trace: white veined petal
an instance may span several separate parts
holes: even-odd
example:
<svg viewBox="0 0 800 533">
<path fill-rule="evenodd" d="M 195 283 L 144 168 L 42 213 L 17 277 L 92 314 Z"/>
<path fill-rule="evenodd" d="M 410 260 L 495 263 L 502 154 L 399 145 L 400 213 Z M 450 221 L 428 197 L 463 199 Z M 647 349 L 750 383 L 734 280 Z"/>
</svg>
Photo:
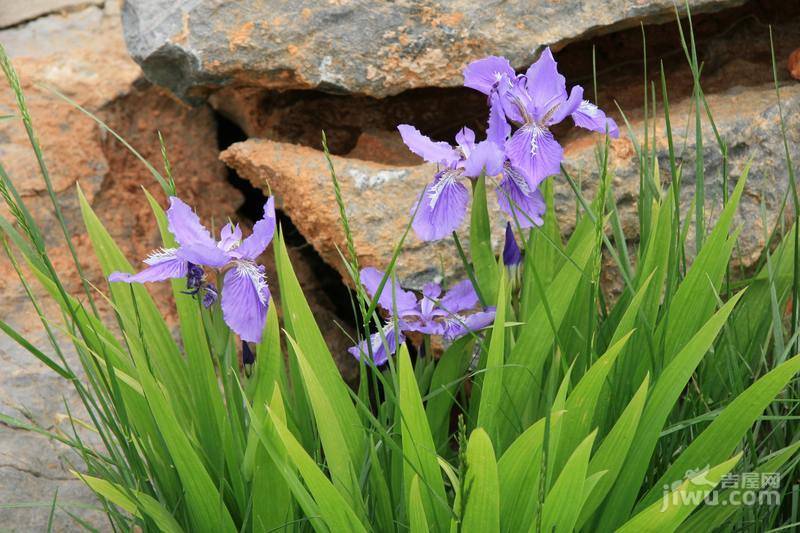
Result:
<svg viewBox="0 0 800 533">
<path fill-rule="evenodd" d="M 257 264 L 251 261 L 241 260 L 235 262 L 235 272 L 238 277 L 245 277 L 249 278 L 257 292 L 260 301 L 263 305 L 267 303 L 267 294 L 268 286 L 265 274 Z"/>
<path fill-rule="evenodd" d="M 146 259 L 142 262 L 152 266 L 168 261 L 173 260 L 177 258 L 177 248 L 159 248 L 150 253 Z"/>
<path fill-rule="evenodd" d="M 583 100 L 578 107 L 578 111 L 583 113 L 590 117 L 594 117 L 598 111 L 598 107 L 592 103 L 587 100 Z"/>
<path fill-rule="evenodd" d="M 510 179 L 519 188 L 521 192 L 527 196 L 531 196 L 531 189 L 525 177 L 521 174 L 509 164 L 505 164 L 504 167 L 504 175 Z"/>
<path fill-rule="evenodd" d="M 460 170 L 448 170 L 443 172 L 440 178 L 432 184 L 429 190 L 429 204 L 432 210 L 436 207 L 436 204 L 442 193 L 445 188 L 455 183 L 455 182 L 460 175 Z"/>
<path fill-rule="evenodd" d="M 530 146 L 530 155 L 535 156 L 539 148 L 539 140 L 540 136 L 544 134 L 545 129 L 540 126 L 536 123 L 531 123 L 528 127 L 531 133 Z"/>
</svg>

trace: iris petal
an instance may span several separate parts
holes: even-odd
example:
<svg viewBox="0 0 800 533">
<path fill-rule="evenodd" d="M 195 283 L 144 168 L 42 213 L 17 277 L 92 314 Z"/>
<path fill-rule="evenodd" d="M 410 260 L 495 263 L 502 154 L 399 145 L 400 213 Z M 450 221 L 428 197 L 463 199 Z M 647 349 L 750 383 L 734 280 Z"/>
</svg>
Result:
<svg viewBox="0 0 800 533">
<path fill-rule="evenodd" d="M 108 278 L 110 282 L 140 283 L 162 281 L 169 279 L 182 278 L 187 275 L 188 267 L 188 262 L 176 255 L 177 249 L 172 248 L 158 251 L 153 253 L 144 261 L 149 266 L 136 274 L 120 272 L 113 272 Z"/>
<path fill-rule="evenodd" d="M 475 133 L 471 128 L 464 126 L 456 135 L 455 139 L 457 144 L 462 148 L 466 155 L 475 147 Z"/>
<path fill-rule="evenodd" d="M 242 235 L 242 230 L 238 224 L 234 227 L 232 223 L 227 223 L 222 229 L 220 233 L 220 240 L 217 246 L 225 251 L 229 251 L 237 247 L 241 243 Z"/>
<path fill-rule="evenodd" d="M 520 123 L 525 122 L 526 118 L 532 116 L 535 111 L 531 98 L 526 88 L 527 80 L 525 76 L 520 76 L 509 80 L 508 86 L 502 85 L 499 90 L 498 93 L 503 112 L 507 118 L 513 122 Z"/>
<path fill-rule="evenodd" d="M 489 176 L 497 175 L 502 171 L 502 167 L 505 155 L 500 147 L 493 142 L 487 140 L 478 144 L 464 163 L 464 175 L 468 177 L 478 177 L 483 172 Z"/>
<path fill-rule="evenodd" d="M 567 97 L 565 78 L 558 71 L 556 62 L 549 47 L 542 52 L 539 59 L 529 67 L 526 73 L 527 80 L 526 89 L 531 98 L 537 121 L 557 105 L 565 101 Z"/>
<path fill-rule="evenodd" d="M 216 247 L 216 242 L 213 238 L 208 230 L 203 226 L 198 217 L 191 207 L 175 196 L 169 198 L 170 206 L 166 213 L 169 231 L 174 235 L 176 240 L 181 246 L 195 244 L 211 247 Z"/>
<path fill-rule="evenodd" d="M 442 310 L 434 309 L 434 317 L 426 319 L 416 316 L 414 320 L 408 320 L 401 323 L 402 329 L 407 332 L 411 331 L 429 335 L 443 335 L 445 331 L 445 323 L 441 320 L 442 316 L 441 311 Z M 441 313 L 436 313 L 437 310 Z"/>
<path fill-rule="evenodd" d="M 497 56 L 491 56 L 471 62 L 464 70 L 464 85 L 488 95 L 496 86 L 504 75 L 512 79 L 515 77 L 515 71 L 506 58 Z"/>
<path fill-rule="evenodd" d="M 441 293 L 441 287 L 438 283 L 430 282 L 424 285 L 422 298 L 420 302 L 421 320 L 428 320 L 433 318 L 433 313 L 440 295 Z"/>
<path fill-rule="evenodd" d="M 396 277 L 387 279 L 381 292 L 378 302 L 380 306 L 391 313 L 396 309 L 399 316 L 401 316 L 416 309 L 418 300 L 414 293 L 401 289 Z M 368 267 L 361 270 L 359 279 L 370 297 L 373 299 L 385 274 L 376 268 Z"/>
<path fill-rule="evenodd" d="M 582 102 L 584 91 L 582 87 L 577 85 L 572 88 L 569 98 L 566 101 L 559 104 L 547 121 L 547 126 L 559 123 L 578 109 Z"/>
<path fill-rule="evenodd" d="M 229 259 L 227 253 L 218 247 L 216 242 L 209 232 L 201 223 L 195 212 L 185 203 L 177 197 L 170 197 L 170 207 L 167 211 L 168 227 L 180 246 L 179 254 L 183 259 L 196 264 L 214 267 L 222 267 Z"/>
<path fill-rule="evenodd" d="M 476 292 L 470 280 L 462 280 L 447 291 L 440 301 L 440 306 L 447 314 L 453 314 L 461 312 L 465 310 L 471 309 L 478 305 L 479 300 Z"/>
<path fill-rule="evenodd" d="M 216 246 L 209 247 L 203 244 L 187 244 L 180 247 L 177 252 L 177 255 L 187 261 L 198 265 L 202 265 L 215 268 L 220 268 L 229 262 L 231 258 L 229 254 L 224 250 Z"/>
<path fill-rule="evenodd" d="M 412 126 L 403 124 L 397 127 L 405 144 L 413 153 L 421 157 L 428 162 L 446 165 L 453 164 L 458 161 L 458 153 L 447 142 L 435 142 L 420 132 Z"/>
<path fill-rule="evenodd" d="M 273 237 L 275 229 L 276 223 L 274 204 L 274 197 L 271 196 L 264 205 L 263 212 L 263 217 L 254 225 L 252 234 L 246 238 L 236 250 L 237 254 L 245 259 L 254 260 L 267 248 Z"/>
<path fill-rule="evenodd" d="M 387 362 L 389 353 L 395 353 L 399 345 L 405 342 L 405 337 L 401 331 L 396 331 L 392 322 L 383 327 L 383 337 L 379 331 L 370 336 L 369 342 L 373 357 L 373 361 L 376 366 L 381 366 Z M 348 349 L 349 353 L 359 360 L 363 357 L 369 357 L 369 351 L 366 340 L 362 340 L 355 346 Z M 384 338 L 386 342 L 383 342 Z"/>
<path fill-rule="evenodd" d="M 571 115 L 575 123 L 575 125 L 589 130 L 604 133 L 608 132 L 611 137 L 615 138 L 619 137 L 619 129 L 615 121 L 607 116 L 604 112 L 595 105 L 585 100 L 583 100 Z"/>
<path fill-rule="evenodd" d="M 449 340 L 454 340 L 467 334 L 473 333 L 488 326 L 493 323 L 495 316 L 495 310 L 492 308 L 487 308 L 487 310 L 471 314 L 465 317 L 458 317 L 448 321 L 447 328 L 443 336 Z"/>
<path fill-rule="evenodd" d="M 466 187 L 451 174 L 445 172 L 428 185 L 418 201 L 419 207 L 414 206 L 416 213 L 412 226 L 419 237 L 426 241 L 439 240 L 449 235 L 460 226 L 466 213 L 469 200 L 469 193 Z"/>
<path fill-rule="evenodd" d="M 499 146 L 503 146 L 510 132 L 511 128 L 506 119 L 500 99 L 500 95 L 493 94 L 490 100 L 490 110 L 487 131 L 487 140 L 493 142 Z"/>
<path fill-rule="evenodd" d="M 262 267 L 250 261 L 237 261 L 234 267 L 225 274 L 221 304 L 223 312 L 223 318 L 230 329 L 240 336 L 242 340 L 249 342 L 260 342 L 266 319 L 270 295 Z"/>
<path fill-rule="evenodd" d="M 522 228 L 528 228 L 543 225 L 542 217 L 546 207 L 544 199 L 540 191 L 536 188 L 531 192 L 525 179 L 511 168 L 507 168 L 496 192 L 499 206 L 504 212 Z"/>
<path fill-rule="evenodd" d="M 518 129 L 506 143 L 506 153 L 513 166 L 524 175 L 531 191 L 536 189 L 541 182 L 550 175 L 559 174 L 563 154 L 563 150 L 550 131 L 533 124 L 528 124 Z"/>
</svg>

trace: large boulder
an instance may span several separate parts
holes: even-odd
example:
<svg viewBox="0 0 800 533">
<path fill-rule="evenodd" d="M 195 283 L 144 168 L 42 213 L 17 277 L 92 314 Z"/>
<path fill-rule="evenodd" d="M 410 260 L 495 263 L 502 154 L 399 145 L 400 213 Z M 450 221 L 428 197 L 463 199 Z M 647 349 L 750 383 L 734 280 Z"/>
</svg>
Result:
<svg viewBox="0 0 800 533">
<path fill-rule="evenodd" d="M 417 87 L 448 87 L 460 84 L 462 67 L 471 60 L 489 54 L 505 54 L 517 67 L 529 63 L 538 46 L 561 45 L 579 38 L 674 17 L 673 0 L 638 2 L 619 0 L 500 2 L 398 0 L 394 2 L 367 0 L 348 0 L 335 2 L 258 0 L 223 2 L 208 0 L 128 0 L 123 11 L 123 22 L 128 48 L 149 79 L 187 98 L 199 98 L 225 84 L 252 85 L 281 90 L 310 89 L 384 97 Z M 689 0 L 689 6 L 696 13 L 742 4 L 743 0 Z"/>
<path fill-rule="evenodd" d="M 327 262 L 342 269 L 337 247 L 343 244 L 330 178 L 320 146 L 320 130 L 326 133 L 363 262 L 385 267 L 418 193 L 436 170 L 423 164 L 403 146 L 395 130 L 399 123 L 412 123 L 434 139 L 451 140 L 460 127 L 467 124 L 478 132 L 484 127 L 487 111 L 485 95 L 462 88 L 423 88 L 380 99 L 362 95 L 333 95 L 310 91 L 279 92 L 258 87 L 229 85 L 210 95 L 208 102 L 220 113 L 236 123 L 251 140 L 230 147 L 221 158 L 252 184 L 275 191 L 284 210 Z M 758 211 L 762 195 L 766 202 L 769 222 L 774 223 L 787 183 L 782 143 L 775 120 L 777 109 L 770 65 L 770 38 L 762 26 L 748 23 L 756 13 L 772 25 L 776 55 L 782 65 L 800 42 L 799 7 L 769 1 L 694 18 L 699 60 L 703 66 L 703 86 L 721 134 L 728 143 L 731 187 L 749 156 L 755 160 L 739 220 L 746 223 L 739 251 L 743 265 L 751 264 L 762 242 Z M 596 50 L 597 94 L 599 104 L 616 118 L 623 130 L 623 138 L 610 143 L 618 206 L 629 242 L 637 242 L 638 161 L 618 107 L 624 111 L 641 145 L 645 116 L 642 109 L 641 32 L 638 27 L 565 47 L 556 56 L 569 84 L 581 83 L 592 92 L 592 52 Z M 683 169 L 683 208 L 688 211 L 694 184 L 694 132 L 688 130 L 693 78 L 679 47 L 679 34 L 674 21 L 647 28 L 648 74 L 657 89 L 660 84 L 658 68 L 661 57 L 666 73 L 678 157 Z M 458 276 L 460 263 L 449 243 L 423 244 L 412 235 L 399 265 L 405 281 L 415 287 L 443 272 Z M 598 178 L 594 150 L 600 136 L 570 129 L 570 120 L 553 129 L 565 147 L 565 167 L 581 184 L 587 197 L 593 196 Z M 717 217 L 721 200 L 721 158 L 709 120 L 704 117 L 707 214 Z M 797 161 L 796 118 L 791 110 L 796 108 L 798 87 L 786 68 L 777 71 L 784 95 L 790 147 Z M 576 208 L 574 193 L 562 178 L 555 178 L 556 211 L 567 234 L 574 224 Z M 658 98 L 657 146 L 661 179 L 667 184 L 670 179 L 659 92 Z M 504 217 L 496 215 L 495 242 L 499 247 Z"/>
<path fill-rule="evenodd" d="M 719 132 L 729 142 L 728 165 L 731 190 L 749 160 L 753 159 L 747 186 L 737 218 L 744 226 L 737 255 L 745 267 L 755 260 L 763 244 L 764 231 L 760 214 L 762 201 L 766 208 L 768 226 L 775 225 L 788 183 L 774 87 L 767 85 L 736 89 L 707 97 Z M 348 157 L 332 156 L 357 250 L 362 264 L 385 267 L 391 258 L 394 246 L 405 229 L 414 200 L 436 171 L 432 164 L 388 164 L 365 160 L 364 156 L 400 159 L 403 148 L 398 135 L 378 138 L 364 134 Z M 230 146 L 220 158 L 256 186 L 274 191 L 282 208 L 323 257 L 345 273 L 338 251 L 346 249 L 327 163 L 320 152 L 311 148 L 264 139 L 252 139 Z M 423 243 L 411 233 L 397 264 L 401 281 L 417 289 L 432 278 L 460 274 L 460 262 L 450 239 L 434 243 Z M 629 240 L 637 239 L 637 202 L 639 182 L 639 162 L 628 136 L 624 133 L 620 139 L 611 142 L 610 169 L 623 227 Z M 565 168 L 583 184 L 584 194 L 591 199 L 596 188 L 598 173 L 595 152 L 599 136 L 579 133 L 565 139 Z M 704 145 L 707 215 L 713 220 L 718 214 L 722 199 L 722 157 L 717 145 Z M 684 213 L 690 209 L 694 186 L 694 132 L 676 127 L 675 137 L 683 183 L 681 206 Z M 800 160 L 800 84 L 784 86 L 782 96 L 792 160 Z M 575 195 L 563 178 L 555 177 L 555 210 L 565 232 L 569 233 L 575 222 Z M 660 175 L 665 187 L 670 181 L 667 143 L 661 131 L 656 143 Z M 689 99 L 673 104 L 671 114 L 675 123 L 683 123 L 691 108 Z M 505 220 L 493 207 L 494 241 L 498 253 Z M 640 139 L 643 134 L 643 120 L 633 118 L 630 126 Z M 708 122 L 703 130 L 706 140 L 714 137 Z M 495 206 L 494 195 L 489 194 L 490 205 Z M 461 231 L 466 242 L 466 223 Z"/>
</svg>

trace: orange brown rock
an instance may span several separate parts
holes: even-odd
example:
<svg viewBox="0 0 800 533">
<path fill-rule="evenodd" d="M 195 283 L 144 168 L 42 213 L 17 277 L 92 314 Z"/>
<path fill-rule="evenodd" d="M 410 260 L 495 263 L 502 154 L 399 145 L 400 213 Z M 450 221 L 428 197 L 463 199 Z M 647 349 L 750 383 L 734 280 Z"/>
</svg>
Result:
<svg viewBox="0 0 800 533">
<path fill-rule="evenodd" d="M 787 67 L 791 76 L 796 79 L 800 81 L 800 47 L 791 53 L 789 57 Z"/>
<path fill-rule="evenodd" d="M 255 185 L 275 194 L 277 207 L 285 212 L 322 258 L 341 272 L 343 277 L 348 276 L 337 250 L 346 250 L 346 241 L 342 228 L 331 178 L 326 161 L 320 152 L 311 148 L 266 140 L 253 139 L 233 145 L 221 154 L 222 160 Z M 410 216 L 410 210 L 417 196 L 436 171 L 433 165 L 417 165 L 398 167 L 358 159 L 332 156 L 360 262 L 364 266 L 385 268 Z M 425 281 L 441 277 L 442 262 L 448 274 L 458 271 L 459 260 L 450 242 L 423 243 L 410 231 L 397 265 L 400 276 L 409 286 L 421 286 Z"/>
</svg>

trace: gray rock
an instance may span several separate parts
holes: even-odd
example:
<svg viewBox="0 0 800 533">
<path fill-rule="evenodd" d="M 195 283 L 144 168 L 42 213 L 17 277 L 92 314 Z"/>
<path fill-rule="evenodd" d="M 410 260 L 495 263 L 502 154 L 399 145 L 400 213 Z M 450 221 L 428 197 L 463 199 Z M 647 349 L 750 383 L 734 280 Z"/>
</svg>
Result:
<svg viewBox="0 0 800 533">
<path fill-rule="evenodd" d="M 9 57 L 45 57 L 51 54 L 75 50 L 80 50 L 82 44 L 97 38 L 97 29 L 102 26 L 104 17 L 119 16 L 116 9 L 104 9 L 100 7 L 89 6 L 85 9 L 67 14 L 46 16 L 38 18 L 26 24 L 0 31 L 0 39 Z"/>
<path fill-rule="evenodd" d="M 61 13 L 79 10 L 92 5 L 99 6 L 103 5 L 103 0 L 6 0 L 2 5 L 3 10 L 0 10 L 0 29 L 16 25 L 50 14 L 57 13 Z"/>
<path fill-rule="evenodd" d="M 0 424 L 0 522 L 16 531 L 42 531 L 46 529 L 52 501 L 57 491 L 57 503 L 60 508 L 54 514 L 54 531 L 77 531 L 81 529 L 63 510 L 70 512 L 102 529 L 107 527 L 107 521 L 100 505 L 89 488 L 69 471 L 82 468 L 82 459 L 69 448 L 40 434 Z M 0 390 L 3 394 L 0 403 L 0 414 L 53 431 L 57 429 L 71 434 L 70 424 L 64 418 L 67 404 L 74 416 L 80 419 L 87 418 L 78 396 L 66 382 L 5 335 L 0 335 Z M 49 347 L 46 335 L 31 305 L 26 299 L 19 284 L 6 283 L 0 290 L 4 304 L 2 316 L 6 322 L 52 357 L 57 357 Z M 71 366 L 76 369 L 80 367 L 77 355 L 66 339 L 61 338 L 61 345 L 66 347 L 65 356 Z M 96 435 L 84 431 L 80 436 L 88 445 L 99 445 Z M 46 312 L 53 317 L 57 311 L 45 301 Z M 6 279 L 12 280 L 10 273 Z"/>
<path fill-rule="evenodd" d="M 779 121 L 778 106 L 774 86 L 765 85 L 757 87 L 734 87 L 723 93 L 706 96 L 720 135 L 728 143 L 728 190 L 732 191 L 750 160 L 751 164 L 744 193 L 733 225 L 743 225 L 738 247 L 734 252 L 734 261 L 746 267 L 754 263 L 764 245 L 764 221 L 767 225 L 766 231 L 771 231 L 776 223 L 789 185 L 789 175 Z M 614 177 L 614 189 L 621 218 L 629 239 L 638 239 L 637 204 L 639 185 L 638 161 L 628 140 L 621 139 L 612 143 L 610 167 Z M 678 163 L 681 167 L 681 199 L 682 221 L 687 218 L 695 194 L 695 138 L 693 121 L 686 133 L 687 115 L 693 112 L 687 100 L 671 107 L 674 141 Z M 723 159 L 710 124 L 704 115 L 703 120 L 703 148 L 706 226 L 707 231 L 719 215 L 723 205 L 722 180 Z M 795 167 L 800 158 L 800 85 L 791 81 L 780 89 L 790 155 Z M 592 196 L 596 186 L 598 174 L 593 152 L 583 141 L 577 140 L 567 144 L 565 166 L 572 175 L 582 179 L 588 196 Z M 568 226 L 574 221 L 574 194 L 559 178 L 556 190 L 556 210 L 560 219 Z M 665 191 L 671 180 L 667 140 L 663 134 L 663 116 L 656 144 L 659 172 Z M 641 142 L 643 131 L 642 123 L 633 123 L 633 130 Z M 693 249 L 694 235 L 690 231 L 688 248 Z M 766 218 L 762 220 L 761 209 L 762 201 L 766 210 Z"/>
<path fill-rule="evenodd" d="M 355 0 L 334 2 L 259 0 L 224 2 L 205 0 L 128 0 L 123 9 L 123 26 L 129 50 L 151 81 L 167 87 L 184 98 L 197 99 L 225 84 L 253 85 L 277 90 L 310 89 L 384 97 L 417 87 L 446 87 L 460 84 L 462 68 L 471 60 L 490 54 L 504 54 L 516 67 L 529 64 L 537 47 L 548 45 L 561 46 L 571 40 L 645 23 L 656 22 L 673 17 L 673 0 L 638 2 L 619 0 L 504 2 L 444 1 L 440 0 L 383 2 L 372 0 Z M 689 0 L 695 14 L 741 4 L 744 0 Z"/>
</svg>

